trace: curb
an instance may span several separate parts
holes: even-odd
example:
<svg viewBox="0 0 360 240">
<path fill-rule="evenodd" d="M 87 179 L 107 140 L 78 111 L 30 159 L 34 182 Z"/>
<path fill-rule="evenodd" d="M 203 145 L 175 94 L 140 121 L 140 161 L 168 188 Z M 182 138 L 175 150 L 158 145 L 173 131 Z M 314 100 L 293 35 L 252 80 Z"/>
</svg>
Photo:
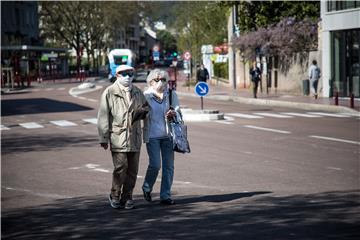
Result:
<svg viewBox="0 0 360 240">
<path fill-rule="evenodd" d="M 266 106 L 294 108 L 303 110 L 320 111 L 325 111 L 337 113 L 359 113 L 358 111 L 342 106 L 337 106 L 321 104 L 305 103 L 294 102 L 286 101 L 275 100 L 261 99 L 255 99 L 243 97 L 233 96 L 214 95 L 206 96 L 206 98 L 214 100 L 231 101 L 245 104 Z M 177 92 L 178 95 L 182 96 L 195 97 L 199 97 L 196 95 L 191 93 Z"/>
</svg>

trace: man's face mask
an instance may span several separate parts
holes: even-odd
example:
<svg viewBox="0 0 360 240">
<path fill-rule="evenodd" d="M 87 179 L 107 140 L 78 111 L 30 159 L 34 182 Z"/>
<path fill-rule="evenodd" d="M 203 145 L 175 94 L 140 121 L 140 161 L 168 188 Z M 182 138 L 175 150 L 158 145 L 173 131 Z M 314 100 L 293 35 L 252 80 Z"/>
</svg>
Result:
<svg viewBox="0 0 360 240">
<path fill-rule="evenodd" d="M 118 76 L 117 78 L 122 85 L 126 87 L 129 87 L 131 84 L 133 80 L 133 72 L 127 71 L 129 72 L 120 72 L 119 71 Z"/>
</svg>

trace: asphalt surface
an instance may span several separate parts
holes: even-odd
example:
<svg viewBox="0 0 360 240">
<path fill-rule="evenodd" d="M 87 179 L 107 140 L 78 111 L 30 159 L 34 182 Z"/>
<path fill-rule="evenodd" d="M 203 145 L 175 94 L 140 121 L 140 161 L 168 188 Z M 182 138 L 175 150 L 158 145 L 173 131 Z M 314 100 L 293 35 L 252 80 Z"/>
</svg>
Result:
<svg viewBox="0 0 360 240">
<path fill-rule="evenodd" d="M 192 153 L 188 154 L 176 154 L 173 196 L 177 204 L 173 206 L 160 206 L 159 201 L 159 180 L 155 185 L 152 204 L 145 202 L 142 197 L 141 188 L 147 165 L 147 153 L 144 145 L 141 153 L 138 180 L 134 192 L 136 209 L 128 211 L 111 209 L 107 200 L 111 182 L 112 165 L 110 152 L 100 148 L 97 139 L 96 125 L 91 122 L 96 116 L 100 94 L 109 83 L 98 82 L 103 88 L 82 95 L 70 95 L 68 91 L 79 84 L 73 83 L 47 85 L 30 89 L 26 92 L 2 95 L 2 185 L 2 238 L 7 239 L 235 239 L 358 239 L 360 214 L 359 170 L 359 117 L 355 115 L 337 114 L 268 106 L 241 104 L 236 102 L 205 99 L 206 109 L 217 109 L 225 114 L 225 121 L 187 122 Z M 183 95 L 179 95 L 182 107 L 197 109 L 201 106 L 199 98 Z M 73 126 L 54 125 L 61 120 L 69 121 Z M 38 128 L 25 128 L 23 123 L 36 123 Z M 144 88 L 144 83 L 140 81 L 137 85 Z"/>
</svg>

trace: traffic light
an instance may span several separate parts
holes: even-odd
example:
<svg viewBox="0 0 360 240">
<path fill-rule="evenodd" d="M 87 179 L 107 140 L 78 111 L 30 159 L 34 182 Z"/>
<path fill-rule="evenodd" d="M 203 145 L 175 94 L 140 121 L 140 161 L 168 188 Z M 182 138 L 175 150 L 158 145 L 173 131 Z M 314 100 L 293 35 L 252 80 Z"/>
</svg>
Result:
<svg viewBox="0 0 360 240">
<path fill-rule="evenodd" d="M 173 52 L 172 56 L 173 55 L 175 57 L 177 57 L 178 53 L 177 55 L 177 52 Z"/>
</svg>

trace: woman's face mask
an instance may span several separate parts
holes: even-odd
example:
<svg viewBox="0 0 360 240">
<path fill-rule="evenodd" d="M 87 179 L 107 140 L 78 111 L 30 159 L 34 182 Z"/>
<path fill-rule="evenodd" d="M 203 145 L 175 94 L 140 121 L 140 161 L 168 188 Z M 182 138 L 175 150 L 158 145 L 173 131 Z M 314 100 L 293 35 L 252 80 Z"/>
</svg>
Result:
<svg viewBox="0 0 360 240">
<path fill-rule="evenodd" d="M 154 79 L 152 86 L 153 89 L 158 92 L 163 92 L 165 89 L 167 82 L 166 84 L 166 80 L 162 80 L 162 79 L 158 81 L 155 81 Z"/>
</svg>

